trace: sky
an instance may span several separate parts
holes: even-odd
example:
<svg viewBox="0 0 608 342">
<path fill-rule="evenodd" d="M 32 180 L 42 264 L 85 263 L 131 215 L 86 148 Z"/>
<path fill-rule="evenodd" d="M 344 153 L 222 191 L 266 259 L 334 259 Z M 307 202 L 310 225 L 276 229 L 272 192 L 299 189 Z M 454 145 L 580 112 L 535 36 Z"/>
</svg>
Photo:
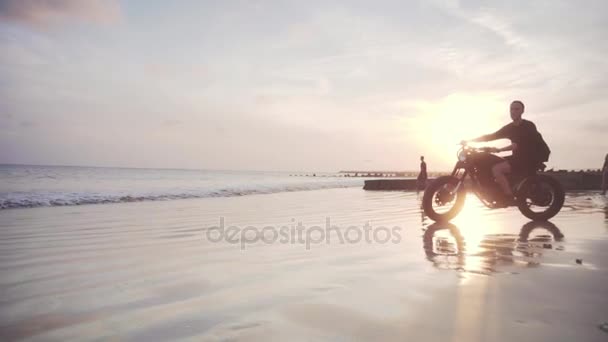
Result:
<svg viewBox="0 0 608 342">
<path fill-rule="evenodd" d="M 492 132 L 509 122 L 509 103 L 516 98 L 527 104 L 524 117 L 534 122 L 552 150 L 549 167 L 575 169 L 600 168 L 608 149 L 608 2 L 601 0 L 575 1 L 415 1 L 231 1 L 0 0 L 0 163 L 208 169 L 308 171 L 369 170 L 414 170 L 424 154 L 430 171 L 452 169 L 459 141 Z M 498 141 L 495 146 L 506 146 L 509 141 Z"/>
</svg>

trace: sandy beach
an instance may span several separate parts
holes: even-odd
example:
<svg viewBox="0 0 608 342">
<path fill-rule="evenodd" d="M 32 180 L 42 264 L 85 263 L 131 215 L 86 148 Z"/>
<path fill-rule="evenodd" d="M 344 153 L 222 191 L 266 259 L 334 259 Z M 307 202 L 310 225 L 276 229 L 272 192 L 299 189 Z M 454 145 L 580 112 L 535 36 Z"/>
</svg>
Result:
<svg viewBox="0 0 608 342">
<path fill-rule="evenodd" d="M 486 210 L 472 196 L 453 225 L 434 225 L 421 213 L 418 194 L 409 192 L 366 192 L 357 187 L 220 198 L 2 210 L 0 214 L 0 336 L 2 340 L 121 340 L 138 341 L 161 340 L 299 340 L 556 341 L 606 341 L 608 333 L 599 326 L 608 320 L 608 202 L 596 193 L 570 194 L 562 212 L 547 225 L 528 222 L 516 209 Z M 230 238 L 219 236 L 220 221 L 235 232 Z M 298 223 L 302 228 L 301 239 L 296 235 Z M 334 227 L 324 237 L 326 226 Z"/>
<path fill-rule="evenodd" d="M 0 341 L 273 341 L 608 342 L 608 103 L 608 1 L 471 1 L 449 0 L 361 1 L 139 1 L 117 0 L 0 0 Z"/>
</svg>

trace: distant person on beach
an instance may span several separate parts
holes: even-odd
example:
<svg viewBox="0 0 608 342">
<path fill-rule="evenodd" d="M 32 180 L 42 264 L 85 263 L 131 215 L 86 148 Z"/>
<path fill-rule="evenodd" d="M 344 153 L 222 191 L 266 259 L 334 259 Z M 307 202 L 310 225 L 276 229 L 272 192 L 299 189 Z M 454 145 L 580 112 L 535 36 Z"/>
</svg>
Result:
<svg viewBox="0 0 608 342">
<path fill-rule="evenodd" d="M 605 159 L 605 161 L 602 168 L 602 195 L 606 195 L 606 191 L 608 190 L 608 154 L 606 154 Z"/>
<path fill-rule="evenodd" d="M 427 173 L 427 166 L 425 161 L 424 160 L 424 156 L 421 156 L 420 159 L 421 160 L 420 167 L 420 172 L 417 178 L 417 182 L 418 188 L 419 190 L 427 188 L 426 187 L 426 183 L 428 178 Z"/>
</svg>

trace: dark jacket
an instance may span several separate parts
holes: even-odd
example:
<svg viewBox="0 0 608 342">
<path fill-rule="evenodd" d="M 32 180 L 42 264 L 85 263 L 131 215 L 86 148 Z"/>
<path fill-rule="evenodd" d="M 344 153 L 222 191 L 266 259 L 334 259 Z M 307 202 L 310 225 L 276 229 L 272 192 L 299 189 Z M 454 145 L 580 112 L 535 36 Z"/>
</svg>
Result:
<svg viewBox="0 0 608 342">
<path fill-rule="evenodd" d="M 534 123 L 528 120 L 523 120 L 520 124 L 516 125 L 512 122 L 506 125 L 494 133 L 482 137 L 480 141 L 489 141 L 501 139 L 509 139 L 513 143 L 517 144 L 517 148 L 513 152 L 513 158 L 529 162 L 543 162 L 548 161 L 550 150 L 548 146 L 537 129 Z"/>
</svg>

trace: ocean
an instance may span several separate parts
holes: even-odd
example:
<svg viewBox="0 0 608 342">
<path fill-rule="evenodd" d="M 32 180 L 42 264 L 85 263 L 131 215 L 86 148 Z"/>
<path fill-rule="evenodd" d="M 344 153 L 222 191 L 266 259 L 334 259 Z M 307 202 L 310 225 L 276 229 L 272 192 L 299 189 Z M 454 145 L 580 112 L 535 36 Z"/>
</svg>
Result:
<svg viewBox="0 0 608 342">
<path fill-rule="evenodd" d="M 196 198 L 241 196 L 245 195 L 352 187 L 363 187 L 363 178 L 339 177 L 335 174 L 319 174 L 315 177 L 283 172 L 193 170 L 177 169 L 159 169 L 59 166 L 0 165 L 0 209 L 109 203 Z"/>
</svg>

